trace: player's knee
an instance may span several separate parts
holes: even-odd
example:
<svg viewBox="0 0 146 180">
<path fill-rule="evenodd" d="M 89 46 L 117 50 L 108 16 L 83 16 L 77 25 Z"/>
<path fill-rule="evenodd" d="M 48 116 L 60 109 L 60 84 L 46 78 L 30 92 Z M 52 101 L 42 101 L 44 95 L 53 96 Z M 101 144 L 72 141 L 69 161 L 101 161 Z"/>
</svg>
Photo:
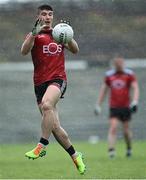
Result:
<svg viewBox="0 0 146 180">
<path fill-rule="evenodd" d="M 52 103 L 48 100 L 46 101 L 42 101 L 42 110 L 45 111 L 53 110 L 54 107 L 53 107 Z"/>
</svg>

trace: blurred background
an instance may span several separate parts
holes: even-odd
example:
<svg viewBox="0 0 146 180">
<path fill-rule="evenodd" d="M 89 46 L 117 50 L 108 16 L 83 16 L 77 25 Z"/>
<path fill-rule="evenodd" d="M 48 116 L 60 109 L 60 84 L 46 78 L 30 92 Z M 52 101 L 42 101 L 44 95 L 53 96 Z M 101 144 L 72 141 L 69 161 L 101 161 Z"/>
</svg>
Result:
<svg viewBox="0 0 146 180">
<path fill-rule="evenodd" d="M 66 64 L 68 76 L 68 88 L 64 99 L 59 102 L 60 113 L 60 117 L 62 125 L 68 132 L 73 140 L 95 141 L 102 139 L 106 139 L 108 127 L 108 110 L 107 99 L 103 105 L 103 113 L 97 117 L 93 113 L 100 86 L 104 77 L 105 71 L 110 68 L 110 63 L 113 56 L 118 53 L 122 54 L 126 60 L 127 66 L 133 68 L 137 75 L 140 86 L 141 95 L 139 107 L 139 111 L 134 117 L 131 126 L 133 133 L 135 139 L 146 139 L 146 128 L 145 117 L 146 109 L 145 96 L 146 80 L 145 76 L 146 60 L 146 0 L 55 0 L 41 1 L 37 0 L 33 1 L 21 0 L 0 0 L 0 89 L 0 143 L 10 143 L 37 142 L 40 134 L 40 121 L 41 117 L 38 110 L 33 90 L 32 78 L 33 70 L 30 56 L 23 57 L 20 53 L 21 45 L 27 33 L 31 31 L 34 24 L 36 13 L 36 8 L 43 3 L 52 5 L 54 9 L 54 25 L 60 22 L 61 19 L 69 20 L 75 32 L 75 39 L 79 42 L 80 52 L 76 56 L 66 52 Z M 119 132 L 119 139 L 123 135 Z"/>
</svg>

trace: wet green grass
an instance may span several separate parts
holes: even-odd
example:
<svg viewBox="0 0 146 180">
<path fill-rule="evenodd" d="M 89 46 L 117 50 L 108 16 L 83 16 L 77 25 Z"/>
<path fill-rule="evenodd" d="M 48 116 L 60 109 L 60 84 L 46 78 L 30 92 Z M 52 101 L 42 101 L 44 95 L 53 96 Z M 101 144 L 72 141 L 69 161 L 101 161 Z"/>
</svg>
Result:
<svg viewBox="0 0 146 180">
<path fill-rule="evenodd" d="M 87 170 L 85 175 L 80 175 L 77 171 L 69 156 L 66 153 L 58 144 L 50 144 L 48 148 L 46 157 L 35 160 L 29 160 L 24 157 L 24 153 L 29 150 L 35 145 L 25 145 L 27 144 L 19 145 L 1 145 L 0 152 L 1 155 L 0 160 L 0 178 L 3 179 L 7 178 L 8 179 L 66 179 L 64 178 L 71 179 L 77 179 L 81 178 L 86 179 L 113 178 L 117 179 L 118 178 L 124 178 L 128 179 L 130 178 L 134 179 L 146 178 L 146 143 L 141 141 L 142 142 L 135 142 L 133 146 L 133 157 L 127 159 L 125 156 L 125 147 L 123 142 L 117 143 L 117 155 L 115 159 L 109 159 L 107 155 L 107 142 L 99 142 L 98 144 L 94 145 L 85 142 L 75 143 L 75 147 L 80 151 L 84 153 L 85 158 L 85 162 L 87 166 Z"/>
</svg>

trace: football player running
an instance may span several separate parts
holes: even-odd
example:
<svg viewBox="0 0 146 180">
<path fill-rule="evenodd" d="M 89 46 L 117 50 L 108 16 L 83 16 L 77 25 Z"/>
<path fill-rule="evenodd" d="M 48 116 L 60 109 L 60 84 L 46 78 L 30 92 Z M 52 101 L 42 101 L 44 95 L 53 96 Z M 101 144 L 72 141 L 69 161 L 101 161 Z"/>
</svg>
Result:
<svg viewBox="0 0 146 180">
<path fill-rule="evenodd" d="M 59 143 L 67 152 L 71 157 L 77 168 L 80 174 L 84 174 L 85 170 L 85 165 L 82 158 L 82 153 L 76 151 L 71 143 L 71 142 L 66 131 L 61 127 L 57 108 L 57 104 L 60 98 L 63 98 L 67 85 L 67 81 L 65 69 L 65 63 L 64 50 L 65 48 L 75 54 L 78 53 L 79 50 L 77 42 L 73 39 L 67 44 L 63 44 L 55 42 L 52 36 L 53 11 L 52 6 L 47 5 L 43 5 L 38 8 L 37 20 L 32 31 L 27 36 L 22 45 L 21 50 L 22 55 L 26 55 L 31 52 L 32 59 L 34 66 L 34 85 L 35 93 L 37 101 L 42 117 L 42 121 L 41 126 L 42 132 L 40 140 L 36 147 L 24 155 L 30 159 L 36 159 L 46 155 L 46 149 L 49 142 L 49 138 L 52 133 L 56 139 Z"/>
<path fill-rule="evenodd" d="M 101 106 L 106 94 L 109 89 L 109 103 L 110 109 L 109 122 L 110 124 L 108 136 L 109 150 L 108 148 L 109 155 L 111 158 L 115 156 L 115 146 L 117 130 L 118 125 L 119 121 L 122 122 L 123 128 L 123 132 L 125 140 L 127 147 L 126 156 L 129 157 L 132 155 L 131 136 L 131 132 L 129 127 L 129 123 L 131 119 L 131 113 L 135 113 L 136 112 L 138 107 L 139 93 L 139 88 L 138 83 L 136 79 L 136 77 L 133 71 L 124 67 L 124 60 L 122 56 L 117 56 L 116 58 L 115 56 L 113 63 L 114 65 L 114 69 L 112 69 L 106 72 L 105 79 L 100 91 L 97 103 L 95 110 L 95 112 L 97 115 L 101 113 Z M 133 90 L 132 99 L 130 97 L 131 88 Z"/>
</svg>

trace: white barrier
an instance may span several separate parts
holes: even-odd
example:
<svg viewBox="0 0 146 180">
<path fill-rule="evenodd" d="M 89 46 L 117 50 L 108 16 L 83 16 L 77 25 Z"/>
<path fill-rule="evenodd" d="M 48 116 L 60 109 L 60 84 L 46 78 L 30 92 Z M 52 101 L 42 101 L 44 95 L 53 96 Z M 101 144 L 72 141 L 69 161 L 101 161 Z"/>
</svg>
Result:
<svg viewBox="0 0 146 180">
<path fill-rule="evenodd" d="M 146 59 L 126 59 L 125 62 L 126 66 L 130 68 L 146 68 Z"/>
<path fill-rule="evenodd" d="M 31 71 L 33 70 L 33 66 L 32 62 L 20 62 L 22 63 L 18 62 L 17 63 L 15 62 L 13 63 L 0 63 L 0 71 Z M 73 61 L 73 60 L 71 61 L 67 61 L 65 65 L 67 70 L 84 70 L 88 68 L 88 63 L 85 61 L 81 60 L 77 60 Z"/>
<path fill-rule="evenodd" d="M 0 63 L 0 69 L 1 73 L 3 71 L 33 71 L 33 66 L 32 62 L 16 62 L 12 63 L 8 62 L 10 63 Z M 85 70 L 89 67 L 88 62 L 89 61 L 79 60 L 74 60 L 76 61 L 71 60 L 70 61 L 66 61 L 66 64 L 65 65 L 67 70 Z M 125 61 L 126 67 L 133 68 L 146 68 L 146 59 L 126 59 Z M 97 63 L 97 67 L 99 67 L 98 65 L 98 61 Z"/>
</svg>

